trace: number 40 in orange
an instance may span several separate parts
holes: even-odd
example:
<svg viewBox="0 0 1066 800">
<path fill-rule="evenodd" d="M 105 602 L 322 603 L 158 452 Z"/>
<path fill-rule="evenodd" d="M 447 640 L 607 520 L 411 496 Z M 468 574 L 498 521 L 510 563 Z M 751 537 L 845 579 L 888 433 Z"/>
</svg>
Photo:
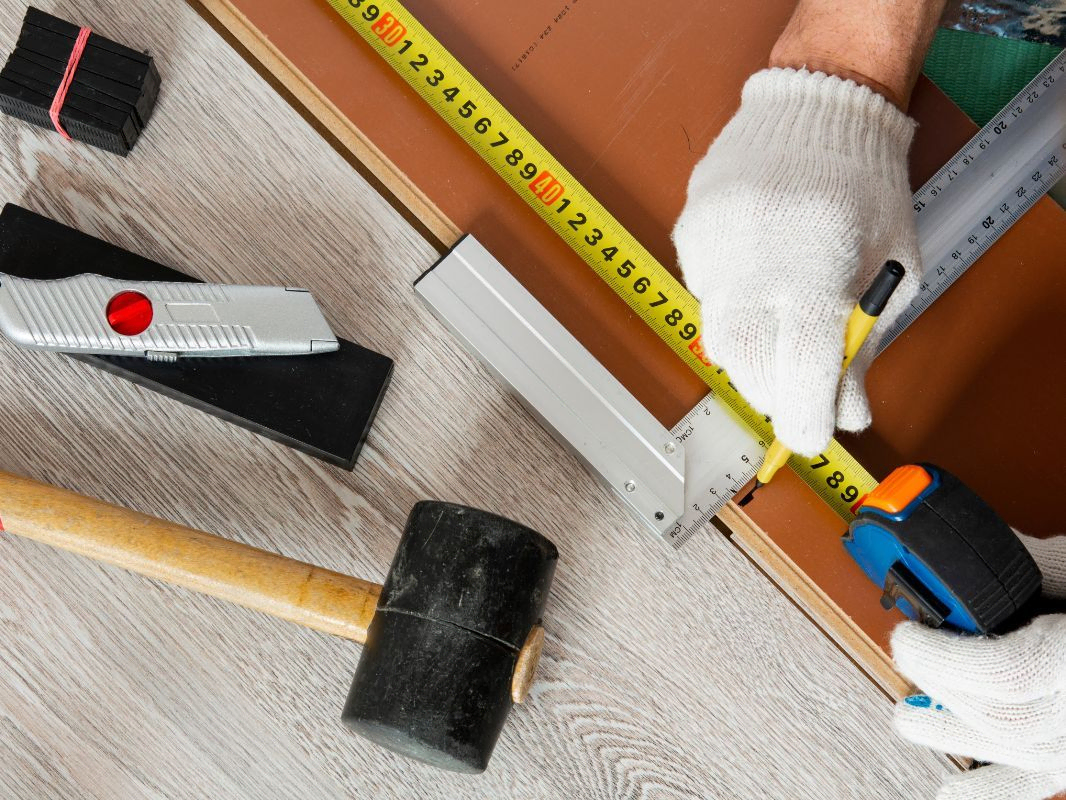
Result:
<svg viewBox="0 0 1066 800">
<path fill-rule="evenodd" d="M 545 170 L 540 173 L 528 186 L 538 198 L 547 205 L 551 205 L 564 194 L 565 190 L 564 186 L 549 172 Z"/>
</svg>

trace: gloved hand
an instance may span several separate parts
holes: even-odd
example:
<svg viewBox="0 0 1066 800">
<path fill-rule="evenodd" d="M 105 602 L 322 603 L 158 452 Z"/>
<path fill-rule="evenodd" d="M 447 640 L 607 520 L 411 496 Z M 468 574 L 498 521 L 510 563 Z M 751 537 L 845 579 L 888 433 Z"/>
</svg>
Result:
<svg viewBox="0 0 1066 800">
<path fill-rule="evenodd" d="M 914 296 L 921 274 L 907 170 L 907 155 L 915 127 L 914 122 L 873 90 L 840 78 L 790 69 L 768 69 L 751 76 L 743 90 L 741 107 L 694 169 L 688 188 L 688 199 L 672 235 L 688 288 L 702 304 L 704 346 L 711 359 L 725 369 L 740 392 L 757 411 L 772 416 L 775 433 L 792 451 L 812 457 L 826 447 L 836 425 L 852 432 L 869 426 L 871 416 L 862 381 L 881 333 Z M 890 257 L 900 262 L 908 274 L 842 383 L 840 377 L 846 318 L 874 275 Z"/>
<path fill-rule="evenodd" d="M 1042 800 L 1066 789 L 1066 613 L 1038 617 L 1025 627 L 1002 637 L 977 637 L 931 629 L 914 622 L 902 622 L 893 633 L 891 645 L 896 663 L 905 676 L 926 693 L 903 701 L 896 706 L 895 727 L 900 734 L 913 742 L 950 753 L 992 763 L 948 780 L 939 792 L 938 800 Z M 1044 594 L 1066 599 L 1066 535 L 1043 541 L 1020 535 L 1042 570 Z"/>
</svg>

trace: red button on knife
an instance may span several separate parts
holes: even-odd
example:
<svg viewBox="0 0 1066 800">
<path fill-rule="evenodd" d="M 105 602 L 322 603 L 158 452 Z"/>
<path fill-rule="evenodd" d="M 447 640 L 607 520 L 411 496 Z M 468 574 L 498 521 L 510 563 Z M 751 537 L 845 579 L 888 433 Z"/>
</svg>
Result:
<svg viewBox="0 0 1066 800">
<path fill-rule="evenodd" d="M 106 309 L 106 314 L 109 325 L 116 332 L 125 336 L 135 336 L 144 332 L 151 324 L 153 317 L 153 309 L 152 304 L 148 297 L 138 292 L 130 291 L 124 291 L 114 296 L 109 302 Z"/>
</svg>

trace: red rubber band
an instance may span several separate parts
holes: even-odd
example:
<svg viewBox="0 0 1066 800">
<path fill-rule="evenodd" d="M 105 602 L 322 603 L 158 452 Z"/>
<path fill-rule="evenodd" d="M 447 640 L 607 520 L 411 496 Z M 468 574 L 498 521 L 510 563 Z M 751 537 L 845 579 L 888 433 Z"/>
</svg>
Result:
<svg viewBox="0 0 1066 800">
<path fill-rule="evenodd" d="M 70 141 L 71 137 L 60 123 L 60 114 L 79 62 L 87 43 L 91 31 L 90 27 L 82 27 L 76 39 L 62 79 L 58 87 L 49 111 L 49 115 L 57 132 Z"/>
</svg>

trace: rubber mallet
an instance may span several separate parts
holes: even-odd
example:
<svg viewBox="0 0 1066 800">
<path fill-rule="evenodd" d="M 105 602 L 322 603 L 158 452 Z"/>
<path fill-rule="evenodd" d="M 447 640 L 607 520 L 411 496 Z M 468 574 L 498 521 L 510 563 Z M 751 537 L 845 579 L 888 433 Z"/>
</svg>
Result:
<svg viewBox="0 0 1066 800">
<path fill-rule="evenodd" d="M 0 527 L 15 534 L 233 602 L 314 629 L 365 643 L 341 719 L 358 733 L 394 751 L 455 772 L 483 772 L 513 702 L 521 702 L 528 691 L 544 639 L 540 621 L 558 556 L 555 546 L 543 536 L 513 521 L 479 510 L 442 502 L 419 502 L 411 511 L 384 586 L 367 582 L 0 471 Z"/>
</svg>

